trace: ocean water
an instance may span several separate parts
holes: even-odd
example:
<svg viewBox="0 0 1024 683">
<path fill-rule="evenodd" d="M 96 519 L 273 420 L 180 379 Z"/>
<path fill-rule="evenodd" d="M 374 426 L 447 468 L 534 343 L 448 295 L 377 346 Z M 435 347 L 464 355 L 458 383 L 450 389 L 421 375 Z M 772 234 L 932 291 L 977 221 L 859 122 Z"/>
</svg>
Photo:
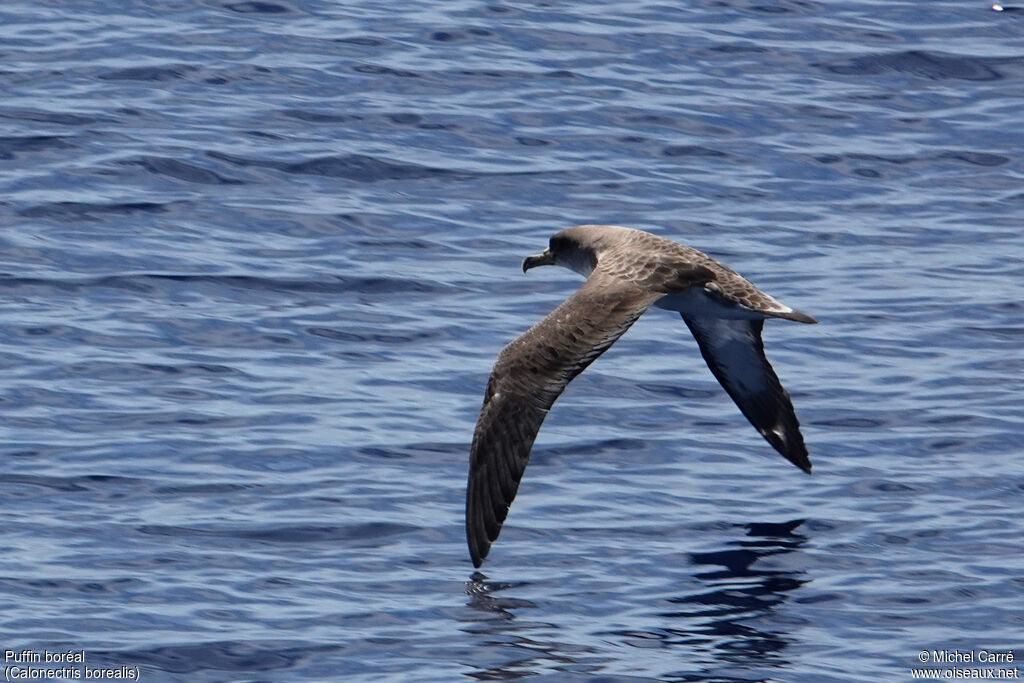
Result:
<svg viewBox="0 0 1024 683">
<path fill-rule="evenodd" d="M 1013 669 L 1014 663 L 981 664 L 982 652 L 1024 654 L 1024 11 L 977 2 L 699 0 L 691 3 L 424 2 L 7 0 L 0 7 L 0 641 L 8 677 L 40 672 L 46 652 L 78 653 L 73 671 L 108 669 L 149 681 L 509 680 L 810 681 L 910 680 L 912 667 Z M 518 268 L 554 231 L 581 222 L 641 227 L 707 251 L 821 324 L 767 323 L 766 351 L 793 398 L 816 470 L 810 478 L 784 461 L 755 433 L 710 375 L 679 316 L 654 310 L 568 388 L 545 423 L 505 529 L 480 573 L 470 565 L 461 526 L 469 443 L 496 352 L 579 286 L 568 270 Z M 976 662 L 934 663 L 954 649 Z"/>
</svg>

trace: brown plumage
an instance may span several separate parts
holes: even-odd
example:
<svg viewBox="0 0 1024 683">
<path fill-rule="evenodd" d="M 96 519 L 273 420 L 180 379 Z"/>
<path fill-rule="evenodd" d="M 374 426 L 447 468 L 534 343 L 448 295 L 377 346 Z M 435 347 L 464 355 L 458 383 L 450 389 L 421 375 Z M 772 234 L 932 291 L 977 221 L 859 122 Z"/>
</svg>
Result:
<svg viewBox="0 0 1024 683">
<path fill-rule="evenodd" d="M 466 505 L 467 540 L 474 565 L 479 567 L 500 531 L 527 464 L 532 446 L 546 414 L 568 383 L 614 343 L 651 305 L 680 312 L 694 335 L 711 370 L 748 419 L 779 452 L 808 473 L 811 467 L 790 399 L 765 358 L 760 334 L 765 317 L 776 317 L 803 322 L 816 322 L 813 318 L 783 305 L 731 270 L 699 251 L 645 232 L 622 227 L 586 225 L 562 231 L 551 238 L 549 250 L 524 260 L 524 271 L 538 265 L 563 265 L 588 277 L 582 286 L 555 310 L 502 350 L 492 370 L 472 443 Z"/>
</svg>

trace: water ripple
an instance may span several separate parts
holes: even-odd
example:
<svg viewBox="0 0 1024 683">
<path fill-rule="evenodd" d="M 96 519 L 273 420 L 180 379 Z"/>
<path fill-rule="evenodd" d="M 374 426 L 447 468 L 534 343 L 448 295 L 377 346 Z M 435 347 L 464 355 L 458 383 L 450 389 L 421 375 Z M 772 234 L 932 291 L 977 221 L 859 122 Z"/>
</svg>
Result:
<svg viewBox="0 0 1024 683">
<path fill-rule="evenodd" d="M 319 3 L 308 0 L 183 2 L 161 5 L 92 2 L 0 4 L 0 123 L 0 367 L 5 431 L 0 481 L 0 629 L 10 650 L 86 650 L 88 666 L 137 667 L 146 680 L 500 680 L 845 681 L 905 679 L 922 649 L 1009 650 L 1020 646 L 1021 539 L 1024 250 L 1019 131 L 1024 58 L 1017 13 L 940 0 L 929 13 L 913 3 L 716 0 L 677 4 Z M 491 364 L 500 349 L 573 292 L 580 279 L 557 269 L 520 270 L 556 229 L 580 222 L 622 223 L 654 231 L 709 251 L 821 325 L 766 324 L 765 349 L 795 402 L 816 469 L 813 478 L 787 467 L 750 427 L 709 373 L 679 317 L 652 311 L 571 385 L 547 418 L 504 530 L 482 572 L 471 571 L 462 534 L 467 453 Z"/>
</svg>

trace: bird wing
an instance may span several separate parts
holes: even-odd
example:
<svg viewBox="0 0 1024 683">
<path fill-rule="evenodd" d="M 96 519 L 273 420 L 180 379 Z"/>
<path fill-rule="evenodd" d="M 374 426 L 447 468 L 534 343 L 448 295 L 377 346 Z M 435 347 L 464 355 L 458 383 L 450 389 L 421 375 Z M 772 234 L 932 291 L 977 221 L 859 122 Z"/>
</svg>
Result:
<svg viewBox="0 0 1024 683">
<path fill-rule="evenodd" d="M 765 356 L 762 338 L 763 319 L 749 320 L 689 316 L 683 315 L 684 320 L 696 339 L 703 357 L 714 375 L 750 422 L 774 448 L 791 462 L 809 474 L 811 465 L 791 400 Z"/>
<path fill-rule="evenodd" d="M 491 373 L 472 442 L 466 504 L 466 530 L 470 554 L 475 566 L 479 567 L 499 533 L 526 467 L 534 440 L 548 411 L 569 382 L 612 345 L 663 293 L 648 290 L 598 267 L 578 290 L 541 321 L 502 350 Z"/>
</svg>

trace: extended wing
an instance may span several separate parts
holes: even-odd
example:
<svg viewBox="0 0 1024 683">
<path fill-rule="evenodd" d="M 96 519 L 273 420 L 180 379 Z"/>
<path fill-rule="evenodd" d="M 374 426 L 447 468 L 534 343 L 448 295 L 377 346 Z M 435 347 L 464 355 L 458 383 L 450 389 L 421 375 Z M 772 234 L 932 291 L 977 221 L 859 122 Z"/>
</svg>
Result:
<svg viewBox="0 0 1024 683">
<path fill-rule="evenodd" d="M 629 282 L 607 274 L 597 269 L 577 291 L 541 321 L 502 350 L 491 373 L 472 443 L 466 505 L 466 530 L 471 559 L 479 567 L 499 533 L 528 461 L 532 446 L 547 412 L 571 380 L 613 344 L 661 294 L 645 290 Z"/>
<path fill-rule="evenodd" d="M 683 318 L 697 341 L 702 354 L 712 372 L 749 421 L 778 452 L 807 473 L 811 472 L 811 464 L 791 400 L 765 356 L 762 339 L 763 320 L 744 320 L 688 316 L 683 313 Z"/>
</svg>

